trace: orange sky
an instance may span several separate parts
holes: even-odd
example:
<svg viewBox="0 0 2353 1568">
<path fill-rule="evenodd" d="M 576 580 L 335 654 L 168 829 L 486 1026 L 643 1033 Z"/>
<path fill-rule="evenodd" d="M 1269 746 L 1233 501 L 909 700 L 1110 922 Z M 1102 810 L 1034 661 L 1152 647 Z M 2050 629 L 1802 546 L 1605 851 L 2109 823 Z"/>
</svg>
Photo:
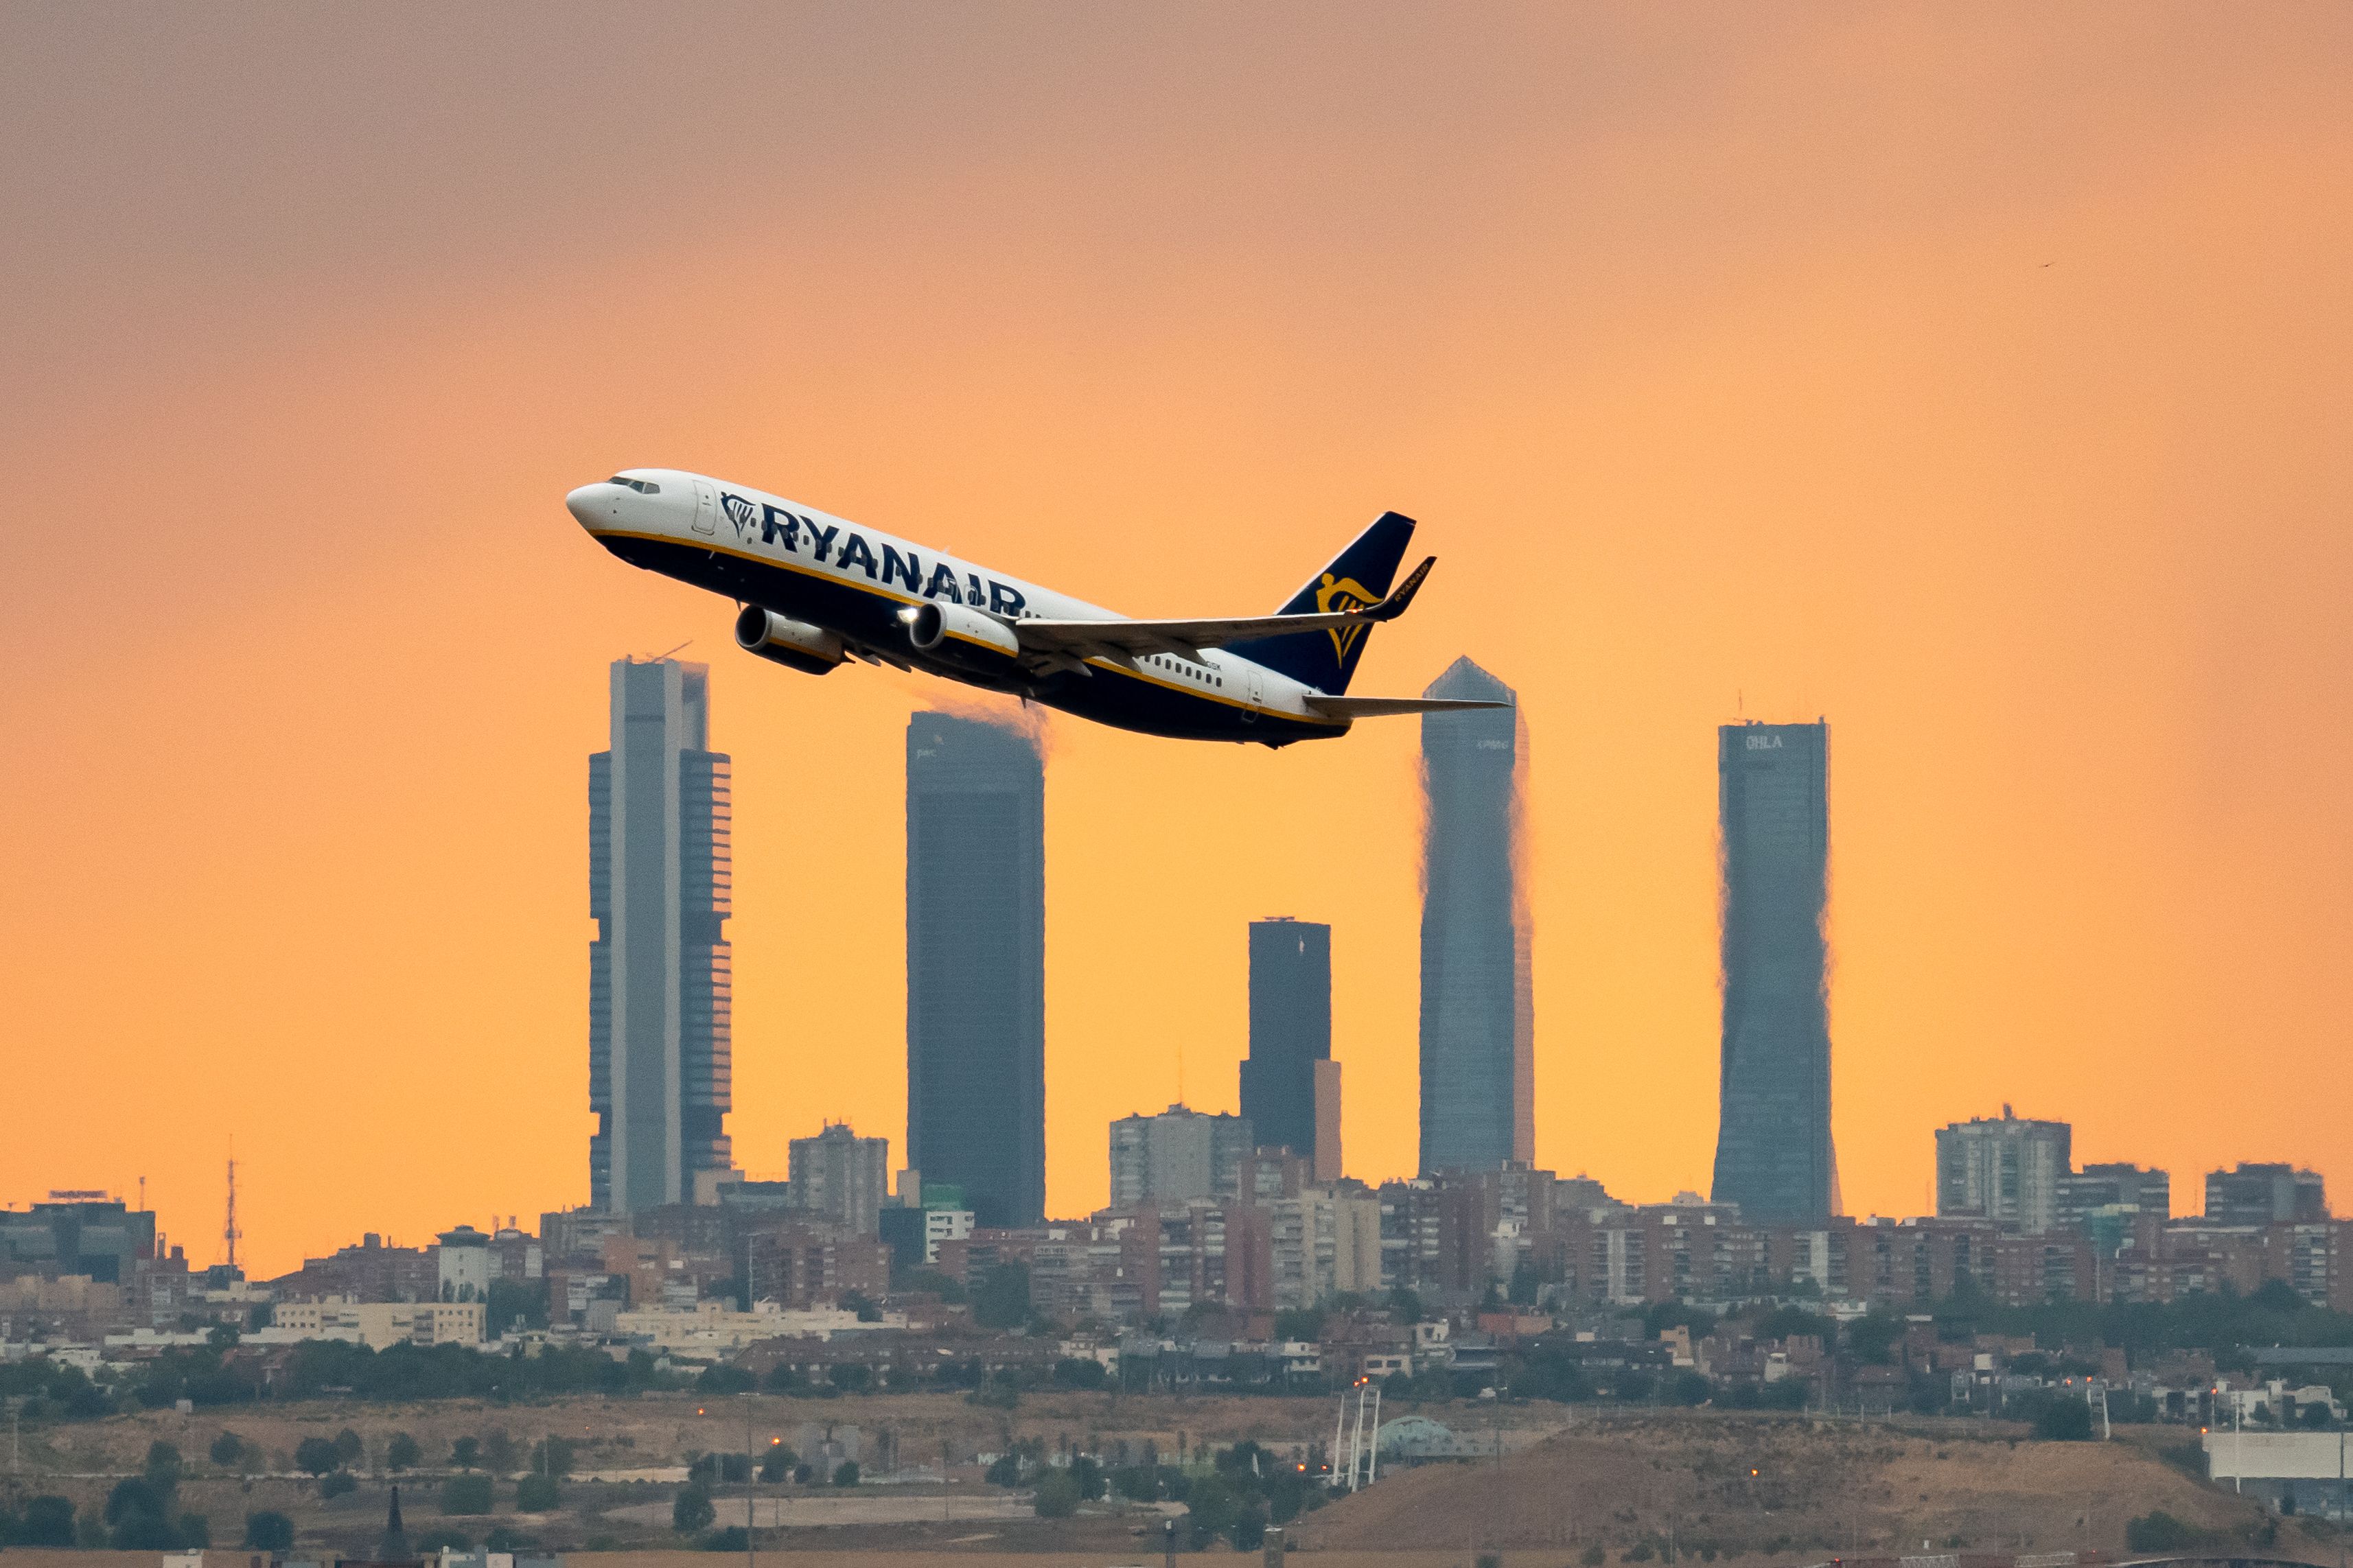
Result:
<svg viewBox="0 0 2353 1568">
<path fill-rule="evenodd" d="M 2000 1108 L 2073 1121 L 2078 1155 L 2167 1164 L 2184 1210 L 2215 1162 L 2290 1158 L 2353 1183 L 2339 1067 L 2353 1036 L 2352 727 L 2353 15 L 2341 7 L 1799 8 L 739 7 L 0 12 L 0 475 L 1 1201 L 146 1179 L 165 1229 L 213 1261 L 232 1135 L 251 1262 L 274 1272 L 372 1228 L 402 1237 L 586 1199 L 586 763 L 604 743 L 606 661 L 695 638 L 736 783 L 736 1150 L 762 1174 L 829 1116 L 903 1144 L 902 723 L 959 689 L 860 668 L 810 680 L 734 653 L 724 604 L 606 558 L 562 511 L 565 489 L 627 464 L 726 474 L 1134 613 L 1261 612 L 1384 506 L 1416 514 L 1441 566 L 1410 616 L 1375 638 L 1358 689 L 1407 694 L 1466 651 L 1521 690 L 1533 747 L 1539 1160 L 1650 1201 L 1708 1179 L 1716 1053 L 1714 725 L 1738 716 L 1831 721 L 1836 1142 L 1851 1212 L 1918 1212 L 1936 1124 Z M 1231 1109 L 1245 1029 L 1246 920 L 1277 911 L 1332 921 L 1349 1168 L 1375 1179 L 1413 1165 L 1417 914 L 1411 721 L 1281 753 L 1161 742 L 1055 721 L 1048 781 L 1050 1206 L 1080 1213 L 1103 1200 L 1104 1121 L 1172 1099 Z"/>
</svg>

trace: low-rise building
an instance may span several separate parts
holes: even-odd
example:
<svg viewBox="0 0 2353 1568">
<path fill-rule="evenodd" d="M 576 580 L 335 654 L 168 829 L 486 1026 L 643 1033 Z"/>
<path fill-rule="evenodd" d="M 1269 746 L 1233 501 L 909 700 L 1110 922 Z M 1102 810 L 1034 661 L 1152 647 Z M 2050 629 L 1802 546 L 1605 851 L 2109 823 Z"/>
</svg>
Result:
<svg viewBox="0 0 2353 1568">
<path fill-rule="evenodd" d="M 373 1302 L 331 1298 L 323 1300 L 280 1301 L 273 1310 L 271 1325 L 247 1337 L 254 1343 L 290 1343 L 305 1340 L 337 1340 L 381 1349 L 398 1343 L 430 1345 L 446 1343 L 480 1344 L 484 1337 L 484 1302 Z"/>
</svg>

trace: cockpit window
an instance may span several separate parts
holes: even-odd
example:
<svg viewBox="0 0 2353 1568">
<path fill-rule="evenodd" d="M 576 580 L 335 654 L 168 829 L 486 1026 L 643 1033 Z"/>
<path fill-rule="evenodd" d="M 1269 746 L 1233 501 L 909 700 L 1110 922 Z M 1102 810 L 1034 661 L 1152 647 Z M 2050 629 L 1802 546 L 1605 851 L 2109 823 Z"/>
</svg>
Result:
<svg viewBox="0 0 2353 1568">
<path fill-rule="evenodd" d="M 661 492 L 659 483 L 634 479 L 620 475 L 614 475 L 607 482 L 628 488 L 643 495 L 655 495 Z"/>
</svg>

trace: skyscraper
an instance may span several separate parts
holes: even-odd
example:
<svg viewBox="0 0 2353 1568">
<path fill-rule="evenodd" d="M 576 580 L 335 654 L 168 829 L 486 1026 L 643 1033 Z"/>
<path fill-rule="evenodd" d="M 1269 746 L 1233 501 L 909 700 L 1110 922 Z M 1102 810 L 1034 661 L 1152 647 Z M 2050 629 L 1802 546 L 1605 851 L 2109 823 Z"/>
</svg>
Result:
<svg viewBox="0 0 2353 1568">
<path fill-rule="evenodd" d="M 1425 690 L 1425 697 L 1507 701 L 1505 709 L 1423 714 L 1422 764 L 1425 802 L 1419 1054 L 1420 1058 L 1420 1171 L 1486 1171 L 1533 1159 L 1533 1016 L 1529 916 L 1521 856 L 1519 770 L 1525 754 L 1525 734 L 1513 689 L 1462 657 Z"/>
<path fill-rule="evenodd" d="M 731 953 L 722 930 L 732 901 L 730 758 L 708 750 L 708 667 L 663 659 L 617 661 L 610 667 L 611 749 L 590 757 L 590 896 L 598 933 L 591 948 L 590 1097 L 599 1124 L 590 1148 L 592 1203 L 619 1214 L 694 1199 L 696 1173 L 730 1167 L 730 1143 L 723 1125 L 732 1097 Z"/>
<path fill-rule="evenodd" d="M 921 710 L 911 717 L 907 732 L 908 1157 L 926 1183 L 956 1184 L 980 1224 L 994 1226 L 1035 1225 L 1044 1211 L 1043 931 L 1043 760 L 1029 737 L 1007 726 Z"/>
<path fill-rule="evenodd" d="M 1722 843 L 1722 1027 L 1719 1138 L 1713 1179 L 1713 1201 L 1736 1204 L 1749 1224 L 1818 1226 L 1827 1224 L 1834 1205 L 1835 1168 L 1831 1129 L 1830 1041 L 1827 1024 L 1825 912 L 1828 866 L 1827 724 L 1734 724 L 1719 730 L 1719 798 Z"/>
<path fill-rule="evenodd" d="M 1277 916 L 1250 925 L 1250 1052 L 1240 1071 L 1241 1113 L 1261 1145 L 1286 1148 L 1307 1161 L 1316 1180 L 1337 1180 L 1340 1174 L 1339 1119 L 1340 1065 L 1331 1059 L 1330 926 Z"/>
</svg>

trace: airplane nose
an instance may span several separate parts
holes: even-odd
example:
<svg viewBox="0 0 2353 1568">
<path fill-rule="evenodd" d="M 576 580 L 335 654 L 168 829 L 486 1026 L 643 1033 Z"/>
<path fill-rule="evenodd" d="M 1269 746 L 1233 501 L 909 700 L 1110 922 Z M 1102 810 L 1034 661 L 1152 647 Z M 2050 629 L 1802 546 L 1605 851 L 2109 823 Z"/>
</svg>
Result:
<svg viewBox="0 0 2353 1568">
<path fill-rule="evenodd" d="M 612 509 L 607 486 L 591 485 L 574 489 L 567 495 L 565 504 L 568 510 L 583 526 L 594 531 L 602 521 L 609 521 Z"/>
</svg>

